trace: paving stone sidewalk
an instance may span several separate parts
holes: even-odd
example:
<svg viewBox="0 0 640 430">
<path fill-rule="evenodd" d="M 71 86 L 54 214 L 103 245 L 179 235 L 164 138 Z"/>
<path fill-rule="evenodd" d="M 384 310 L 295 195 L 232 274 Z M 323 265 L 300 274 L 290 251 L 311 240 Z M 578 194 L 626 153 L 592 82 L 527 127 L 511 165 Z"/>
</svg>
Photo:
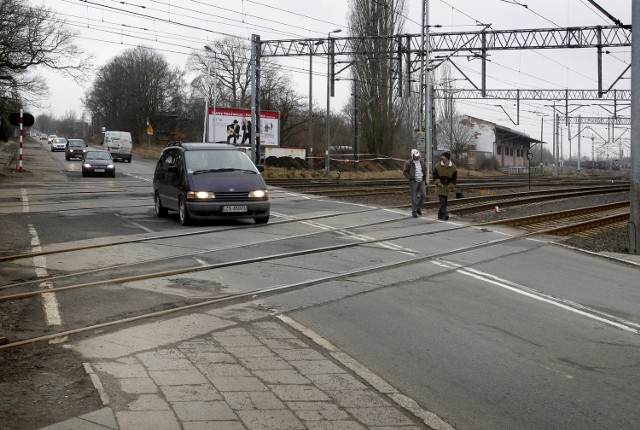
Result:
<svg viewBox="0 0 640 430">
<path fill-rule="evenodd" d="M 324 430 L 397 429 L 410 430 L 451 427 L 436 419 L 436 426 L 427 426 L 429 415 L 418 408 L 411 412 L 393 400 L 405 398 L 393 388 L 329 344 L 303 335 L 293 320 L 277 317 L 250 305 L 241 305 L 220 310 L 206 311 L 125 329 L 69 345 L 89 358 L 85 365 L 105 404 L 103 409 L 50 426 L 46 430 L 142 429 L 157 430 L 243 429 L 254 430 Z M 138 342 L 145 332 L 148 336 L 146 341 Z"/>
</svg>

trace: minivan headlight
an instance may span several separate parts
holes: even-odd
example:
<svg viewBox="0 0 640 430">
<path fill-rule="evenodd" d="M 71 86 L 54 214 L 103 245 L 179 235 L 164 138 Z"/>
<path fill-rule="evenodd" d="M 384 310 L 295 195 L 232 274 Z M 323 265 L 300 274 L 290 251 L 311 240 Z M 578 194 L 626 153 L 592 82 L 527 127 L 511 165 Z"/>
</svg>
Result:
<svg viewBox="0 0 640 430">
<path fill-rule="evenodd" d="M 268 194 L 268 191 L 266 190 L 254 190 L 249 193 L 249 197 L 252 198 L 256 198 L 260 199 L 267 198 Z"/>
<path fill-rule="evenodd" d="M 189 191 L 187 194 L 187 199 L 215 199 L 215 195 L 213 192 L 199 191 Z"/>
</svg>

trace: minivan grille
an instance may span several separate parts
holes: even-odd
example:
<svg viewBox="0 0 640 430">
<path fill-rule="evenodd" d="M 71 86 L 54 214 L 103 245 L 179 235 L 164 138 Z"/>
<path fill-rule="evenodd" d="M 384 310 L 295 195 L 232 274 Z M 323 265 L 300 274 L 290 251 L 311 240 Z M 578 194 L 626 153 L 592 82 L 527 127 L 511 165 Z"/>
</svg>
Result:
<svg viewBox="0 0 640 430">
<path fill-rule="evenodd" d="M 248 192 L 216 192 L 215 195 L 217 201 L 251 201 L 248 196 Z"/>
</svg>

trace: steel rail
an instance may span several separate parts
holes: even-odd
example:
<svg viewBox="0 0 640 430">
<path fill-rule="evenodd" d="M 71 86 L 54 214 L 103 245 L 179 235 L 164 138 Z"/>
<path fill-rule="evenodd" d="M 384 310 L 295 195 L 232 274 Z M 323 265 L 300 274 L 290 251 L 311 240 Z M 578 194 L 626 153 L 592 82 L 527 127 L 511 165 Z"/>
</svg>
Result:
<svg viewBox="0 0 640 430">
<path fill-rule="evenodd" d="M 244 299 L 249 301 L 258 298 L 310 287 L 327 282 L 346 279 L 368 273 L 392 269 L 444 257 L 456 253 L 465 252 L 528 237 L 538 233 L 527 232 L 516 236 L 503 237 L 478 244 L 462 247 L 396 262 L 380 264 L 346 271 L 309 280 L 289 284 L 257 289 L 248 292 L 228 295 L 190 304 L 102 323 L 78 328 L 8 343 L 0 346 L 0 350 L 15 348 L 29 344 L 63 338 L 76 334 L 107 327 L 115 326 L 146 319 L 155 318 L 201 307 L 219 304 L 230 304 Z M 388 238 L 329 247 L 322 247 L 316 249 L 328 250 L 367 245 L 373 242 L 392 240 Z M 235 264 L 248 264 L 255 261 L 265 261 L 266 257 L 254 259 L 238 260 Z M 212 267 L 200 270 L 211 270 L 215 268 L 227 266 L 231 263 L 223 263 L 217 267 Z M 465 226 L 440 231 L 444 233 L 452 230 L 471 227 Z M 38 292 L 38 294 L 55 291 L 53 288 Z M 405 237 L 415 237 L 414 233 Z M 309 254 L 309 251 L 302 251 Z"/>
<path fill-rule="evenodd" d="M 560 192 L 549 195 L 548 192 L 532 192 L 536 194 L 527 196 L 523 195 L 517 195 L 525 193 L 506 194 L 490 196 L 481 196 L 487 200 L 484 201 L 477 197 L 458 199 L 451 202 L 448 212 L 453 213 L 467 213 L 473 211 L 488 210 L 492 209 L 498 204 L 504 207 L 510 207 L 539 202 L 554 200 L 561 198 L 573 198 L 590 195 L 607 193 L 626 192 L 627 188 L 614 188 L 605 189 L 593 189 L 576 192 Z M 429 208 L 437 208 L 439 203 L 437 202 L 428 202 Z M 466 204 L 474 201 L 481 202 L 477 204 Z"/>
<path fill-rule="evenodd" d="M 258 289 L 243 293 L 232 294 L 191 304 L 101 323 L 8 343 L 0 345 L 0 350 L 10 349 L 36 343 L 65 338 L 72 335 L 143 320 L 156 318 L 206 306 L 211 306 L 220 304 L 227 305 L 243 301 L 251 301 L 259 298 L 315 286 L 327 282 L 340 280 L 368 273 L 393 269 L 445 257 L 452 254 L 470 251 L 550 232 L 550 231 L 527 232 L 520 235 L 505 237 L 470 246 L 457 248 L 445 251 L 417 257 L 397 262 L 381 264 L 352 270 L 294 283 Z M 636 265 L 635 263 L 614 259 L 622 263 Z M 541 292 L 530 291 L 535 294 L 544 295 Z M 451 271 L 460 269 L 460 267 L 453 267 Z M 583 308 L 587 308 L 579 304 L 574 304 Z M 640 334 L 640 330 L 636 330 L 635 334 Z M 442 275 L 439 273 L 430 277 Z M 387 286 L 379 286 L 380 289 Z"/>
<path fill-rule="evenodd" d="M 112 270 L 128 268 L 160 262 L 165 263 L 169 260 L 199 256 L 210 253 L 230 250 L 265 244 L 287 240 L 293 240 L 323 234 L 340 231 L 347 231 L 357 228 L 377 226 L 384 224 L 390 224 L 399 221 L 407 220 L 405 215 L 400 218 L 374 222 L 362 223 L 344 227 L 338 227 L 332 228 L 273 239 L 261 240 L 245 243 L 238 245 L 223 247 L 210 248 L 202 250 L 174 255 L 166 257 L 166 256 L 128 263 L 119 264 L 62 275 L 57 275 L 38 278 L 34 278 L 11 284 L 0 286 L 0 290 L 4 290 L 46 281 L 54 281 Z M 290 220 L 287 222 L 305 222 L 310 219 L 302 219 Z"/>
<path fill-rule="evenodd" d="M 580 215 L 589 214 L 622 208 L 628 208 L 630 204 L 628 201 L 579 208 L 547 213 L 501 220 L 493 221 L 492 224 L 499 224 L 515 226 L 520 226 L 529 225 L 548 220 L 564 219 Z"/>
</svg>

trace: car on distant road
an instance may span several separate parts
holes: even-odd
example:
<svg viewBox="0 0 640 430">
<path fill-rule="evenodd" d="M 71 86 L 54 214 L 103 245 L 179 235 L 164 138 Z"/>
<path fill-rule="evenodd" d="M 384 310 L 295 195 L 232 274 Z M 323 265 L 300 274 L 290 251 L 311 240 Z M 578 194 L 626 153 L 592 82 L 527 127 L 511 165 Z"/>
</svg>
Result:
<svg viewBox="0 0 640 430">
<path fill-rule="evenodd" d="M 100 175 L 115 177 L 115 166 L 114 161 L 111 155 L 108 151 L 100 150 L 96 150 L 88 149 L 84 155 L 82 162 L 82 177 Z"/>
<path fill-rule="evenodd" d="M 53 134 L 52 134 L 47 137 L 47 139 L 49 144 L 51 144 L 53 139 L 58 137 L 57 135 Z"/>
<path fill-rule="evenodd" d="M 72 158 L 77 158 L 81 159 L 84 158 L 84 155 L 87 150 L 88 145 L 81 139 L 69 139 L 66 146 L 65 151 L 65 157 L 68 162 Z"/>
<path fill-rule="evenodd" d="M 106 131 L 104 134 L 102 146 L 104 150 L 109 151 L 114 159 L 118 159 L 127 162 L 131 163 L 132 156 L 131 152 L 132 148 L 132 140 L 131 133 L 120 131 Z"/>
<path fill-rule="evenodd" d="M 47 135 L 45 133 L 41 133 L 39 137 L 40 140 L 47 140 Z"/>
<path fill-rule="evenodd" d="M 153 182 L 155 212 L 158 217 L 165 217 L 169 210 L 177 211 L 179 220 L 182 225 L 189 225 L 193 218 L 231 219 L 252 219 L 258 224 L 265 224 L 269 221 L 270 207 L 267 187 L 261 175 L 262 166 L 256 167 L 248 156 L 232 145 L 224 144 L 171 142 L 163 151 L 156 165 Z"/>
<path fill-rule="evenodd" d="M 51 144 L 51 151 L 54 152 L 54 151 L 59 150 L 63 151 L 66 149 L 67 141 L 65 138 L 61 138 L 57 137 L 52 139 Z"/>
</svg>

